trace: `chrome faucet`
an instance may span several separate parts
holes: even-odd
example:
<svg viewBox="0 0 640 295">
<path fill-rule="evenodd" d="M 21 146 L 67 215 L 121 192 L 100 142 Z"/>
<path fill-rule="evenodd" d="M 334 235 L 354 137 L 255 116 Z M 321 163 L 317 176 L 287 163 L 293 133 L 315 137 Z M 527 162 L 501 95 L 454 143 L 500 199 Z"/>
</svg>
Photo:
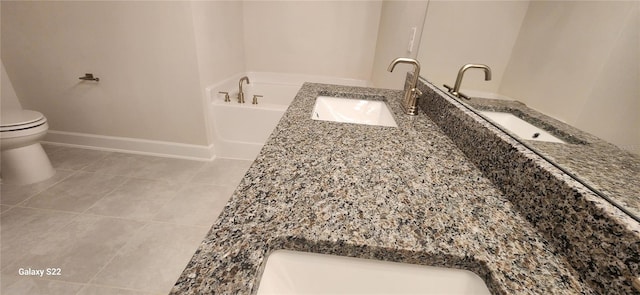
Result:
<svg viewBox="0 0 640 295">
<path fill-rule="evenodd" d="M 247 76 L 243 76 L 245 77 L 240 78 L 239 83 L 238 102 L 239 103 L 245 103 L 244 97 L 244 93 L 242 88 L 243 82 L 244 81 L 246 81 L 247 84 L 250 84 L 249 78 Z"/>
<path fill-rule="evenodd" d="M 466 70 L 473 68 L 479 68 L 484 70 L 485 74 L 485 81 L 491 81 L 491 70 L 488 65 L 480 64 L 466 64 L 461 67 L 459 71 L 453 88 L 451 86 L 444 84 L 444 85 L 448 90 L 448 92 L 455 96 L 464 98 L 468 100 L 470 98 L 465 94 L 459 92 L 463 76 Z"/>
<path fill-rule="evenodd" d="M 392 72 L 395 67 L 398 63 L 406 63 L 414 65 L 414 71 L 412 80 L 410 81 L 410 85 L 405 89 L 404 98 L 402 104 L 403 111 L 408 115 L 417 115 L 417 101 L 419 96 L 422 95 L 422 92 L 416 88 L 417 83 L 420 71 L 420 65 L 418 61 L 414 59 L 408 58 L 404 58 L 400 57 L 395 59 L 394 59 L 388 67 L 387 71 Z"/>
</svg>

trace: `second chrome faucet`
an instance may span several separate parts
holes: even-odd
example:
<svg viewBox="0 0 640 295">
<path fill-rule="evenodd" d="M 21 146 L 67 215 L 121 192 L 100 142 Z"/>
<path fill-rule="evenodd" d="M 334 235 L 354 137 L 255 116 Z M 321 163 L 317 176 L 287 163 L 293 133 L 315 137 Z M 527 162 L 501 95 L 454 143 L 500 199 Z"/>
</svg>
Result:
<svg viewBox="0 0 640 295">
<path fill-rule="evenodd" d="M 455 82 L 454 87 L 444 84 L 443 86 L 447 88 L 449 93 L 457 97 L 461 97 L 469 100 L 469 97 L 459 92 L 464 74 L 468 69 L 475 68 L 483 69 L 485 73 L 485 81 L 490 81 L 492 75 L 491 70 L 488 65 L 480 64 L 466 64 L 461 67 L 459 71 Z"/>
</svg>

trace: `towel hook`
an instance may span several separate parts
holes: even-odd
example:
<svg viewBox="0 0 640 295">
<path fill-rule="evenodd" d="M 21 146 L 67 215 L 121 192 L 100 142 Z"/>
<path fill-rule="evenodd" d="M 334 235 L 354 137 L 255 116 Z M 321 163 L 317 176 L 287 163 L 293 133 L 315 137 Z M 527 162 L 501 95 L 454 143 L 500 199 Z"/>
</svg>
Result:
<svg viewBox="0 0 640 295">
<path fill-rule="evenodd" d="M 94 81 L 98 82 L 100 79 L 98 77 L 94 77 L 92 73 L 84 73 L 86 74 L 82 77 L 79 77 L 80 80 L 89 81 Z"/>
</svg>

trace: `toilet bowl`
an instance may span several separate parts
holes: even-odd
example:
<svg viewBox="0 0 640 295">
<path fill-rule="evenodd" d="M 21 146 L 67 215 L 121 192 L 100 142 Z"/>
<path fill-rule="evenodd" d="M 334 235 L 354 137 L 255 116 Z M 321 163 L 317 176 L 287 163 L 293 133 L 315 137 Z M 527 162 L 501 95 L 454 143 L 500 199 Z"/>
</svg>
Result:
<svg viewBox="0 0 640 295">
<path fill-rule="evenodd" d="M 0 172 L 3 184 L 15 184 L 20 185 L 33 183 L 45 180 L 54 175 L 55 171 L 50 162 L 39 141 L 46 133 L 48 129 L 47 121 L 43 114 L 35 111 L 18 109 L 6 110 L 3 109 L 0 116 L 0 148 L 1 156 L 0 161 L 1 167 Z"/>
</svg>

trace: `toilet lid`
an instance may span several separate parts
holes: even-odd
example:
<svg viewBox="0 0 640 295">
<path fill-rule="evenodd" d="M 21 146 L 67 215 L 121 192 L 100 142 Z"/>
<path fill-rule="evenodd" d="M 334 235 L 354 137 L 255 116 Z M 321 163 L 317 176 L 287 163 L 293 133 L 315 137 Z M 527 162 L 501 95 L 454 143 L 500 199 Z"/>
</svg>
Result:
<svg viewBox="0 0 640 295">
<path fill-rule="evenodd" d="M 21 127 L 25 125 L 32 125 L 31 123 L 45 120 L 44 115 L 40 112 L 29 110 L 2 110 L 0 117 L 0 126 L 3 129 L 14 129 L 17 127 Z"/>
</svg>

